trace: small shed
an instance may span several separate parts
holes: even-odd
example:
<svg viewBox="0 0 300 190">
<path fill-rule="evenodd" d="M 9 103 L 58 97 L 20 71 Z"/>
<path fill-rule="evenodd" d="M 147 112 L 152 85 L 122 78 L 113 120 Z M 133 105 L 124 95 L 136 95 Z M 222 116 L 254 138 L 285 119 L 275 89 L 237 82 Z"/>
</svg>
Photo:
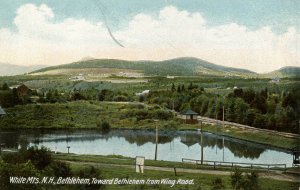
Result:
<svg viewBox="0 0 300 190">
<path fill-rule="evenodd" d="M 198 115 L 200 115 L 196 112 L 190 109 L 187 110 L 181 113 L 181 117 L 184 121 L 185 123 L 190 124 L 194 124 L 198 123 L 197 118 Z"/>
<path fill-rule="evenodd" d="M 6 113 L 2 107 L 0 105 L 0 117 L 4 115 L 6 115 Z"/>
</svg>

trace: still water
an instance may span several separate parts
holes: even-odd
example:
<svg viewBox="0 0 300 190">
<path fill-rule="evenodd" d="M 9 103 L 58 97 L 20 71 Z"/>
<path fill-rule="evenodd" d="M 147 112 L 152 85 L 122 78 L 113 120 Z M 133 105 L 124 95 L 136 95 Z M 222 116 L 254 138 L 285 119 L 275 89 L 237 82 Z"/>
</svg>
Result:
<svg viewBox="0 0 300 190">
<path fill-rule="evenodd" d="M 83 154 L 110 155 L 121 155 L 129 157 L 144 156 L 148 159 L 154 159 L 155 155 L 155 131 L 151 130 L 112 130 L 108 133 L 104 134 L 96 130 L 83 130 L 65 131 L 59 130 L 55 131 L 39 130 L 28 130 L 24 131 L 0 131 L 0 143 L 5 143 L 9 146 L 13 146 L 19 144 L 18 146 L 44 146 L 54 151 L 61 152 L 67 152 L 70 146 L 70 153 Z M 209 133 L 203 133 L 203 150 L 204 160 L 236 162 L 258 163 L 267 164 L 283 164 L 292 165 L 292 154 L 286 151 L 275 149 L 271 147 L 232 138 L 224 137 Z M 196 159 L 201 160 L 201 132 L 195 131 L 175 131 L 171 132 L 163 131 L 159 131 L 158 156 L 158 160 L 175 161 L 181 161 L 182 158 Z"/>
</svg>

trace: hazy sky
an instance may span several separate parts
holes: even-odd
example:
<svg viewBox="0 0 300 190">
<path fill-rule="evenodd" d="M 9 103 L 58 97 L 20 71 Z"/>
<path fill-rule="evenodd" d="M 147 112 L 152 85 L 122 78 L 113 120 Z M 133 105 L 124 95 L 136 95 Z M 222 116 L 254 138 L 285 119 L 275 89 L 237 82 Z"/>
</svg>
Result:
<svg viewBox="0 0 300 190">
<path fill-rule="evenodd" d="M 284 66 L 300 66 L 300 0 L 176 0 L 43 0 L 0 0 L 0 62 L 11 63 L 21 65 L 33 65 L 37 64 L 54 65 L 77 61 L 84 57 L 129 59 L 130 60 L 160 60 L 178 57 L 197 57 L 221 65 L 250 69 L 257 72 L 268 72 Z M 114 42 L 106 29 L 107 24 L 114 36 L 125 47 L 121 47 Z M 99 9 L 103 10 L 103 15 Z"/>
</svg>

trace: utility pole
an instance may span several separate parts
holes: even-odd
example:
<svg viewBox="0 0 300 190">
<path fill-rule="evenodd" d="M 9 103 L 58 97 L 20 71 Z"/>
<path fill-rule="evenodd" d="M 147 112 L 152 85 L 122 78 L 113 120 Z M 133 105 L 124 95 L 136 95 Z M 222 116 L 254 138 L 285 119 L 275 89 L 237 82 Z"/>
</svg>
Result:
<svg viewBox="0 0 300 190">
<path fill-rule="evenodd" d="M 156 141 L 155 154 L 155 160 L 157 160 L 157 156 L 158 142 L 158 127 L 156 124 Z"/>
<path fill-rule="evenodd" d="M 201 145 L 201 165 L 203 165 L 203 161 L 204 157 L 203 152 L 203 134 L 202 121 L 200 121 L 201 133 L 201 143 L 200 141 Z"/>
<path fill-rule="evenodd" d="M 155 123 L 156 129 L 156 133 L 155 137 L 156 135 L 155 140 L 156 143 L 155 148 L 155 156 L 154 160 L 157 160 L 157 156 L 158 146 L 158 126 L 157 122 L 159 122 L 159 120 L 155 120 L 157 119 L 153 120 Z"/>
<path fill-rule="evenodd" d="M 224 148 L 225 150 L 224 142 L 225 144 L 224 139 L 224 121 L 225 117 L 224 110 L 224 105 L 223 108 L 223 115 L 222 113 L 223 117 L 222 122 L 223 120 L 222 124 L 222 128 L 223 138 L 223 163 L 224 161 Z"/>
</svg>

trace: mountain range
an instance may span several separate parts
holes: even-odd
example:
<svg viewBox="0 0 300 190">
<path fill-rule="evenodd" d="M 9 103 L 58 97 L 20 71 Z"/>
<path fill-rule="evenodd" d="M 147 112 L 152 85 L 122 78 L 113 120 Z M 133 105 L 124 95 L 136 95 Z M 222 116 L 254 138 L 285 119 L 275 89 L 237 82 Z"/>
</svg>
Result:
<svg viewBox="0 0 300 190">
<path fill-rule="evenodd" d="M 269 73 L 259 74 L 249 70 L 222 66 L 196 58 L 190 57 L 184 57 L 160 61 L 132 61 L 113 59 L 96 59 L 89 57 L 79 61 L 67 64 L 42 68 L 42 66 L 24 67 L 13 65 L 4 64 L 4 71 L 1 67 L 0 75 L 8 75 L 25 73 L 32 71 L 30 74 L 74 74 L 94 72 L 103 72 L 101 73 L 109 72 L 113 70 L 117 71 L 136 72 L 141 73 L 146 76 L 165 76 L 169 75 L 174 76 L 214 76 L 237 77 L 264 77 L 271 78 L 280 77 L 278 78 L 287 77 L 300 77 L 300 67 L 284 67 Z"/>
<path fill-rule="evenodd" d="M 93 68 L 96 69 L 103 68 L 118 69 L 122 69 L 140 72 L 147 76 L 165 76 L 169 75 L 176 76 L 198 76 L 202 75 L 221 76 L 256 76 L 256 73 L 248 70 L 228 67 L 217 65 L 200 59 L 187 57 L 182 57 L 184 58 L 179 58 L 161 61 L 131 61 L 112 59 L 99 59 L 85 60 L 63 65 L 49 67 L 38 70 L 32 73 L 48 73 L 55 70 L 80 70 L 81 73 L 85 69 L 89 69 Z"/>
</svg>

